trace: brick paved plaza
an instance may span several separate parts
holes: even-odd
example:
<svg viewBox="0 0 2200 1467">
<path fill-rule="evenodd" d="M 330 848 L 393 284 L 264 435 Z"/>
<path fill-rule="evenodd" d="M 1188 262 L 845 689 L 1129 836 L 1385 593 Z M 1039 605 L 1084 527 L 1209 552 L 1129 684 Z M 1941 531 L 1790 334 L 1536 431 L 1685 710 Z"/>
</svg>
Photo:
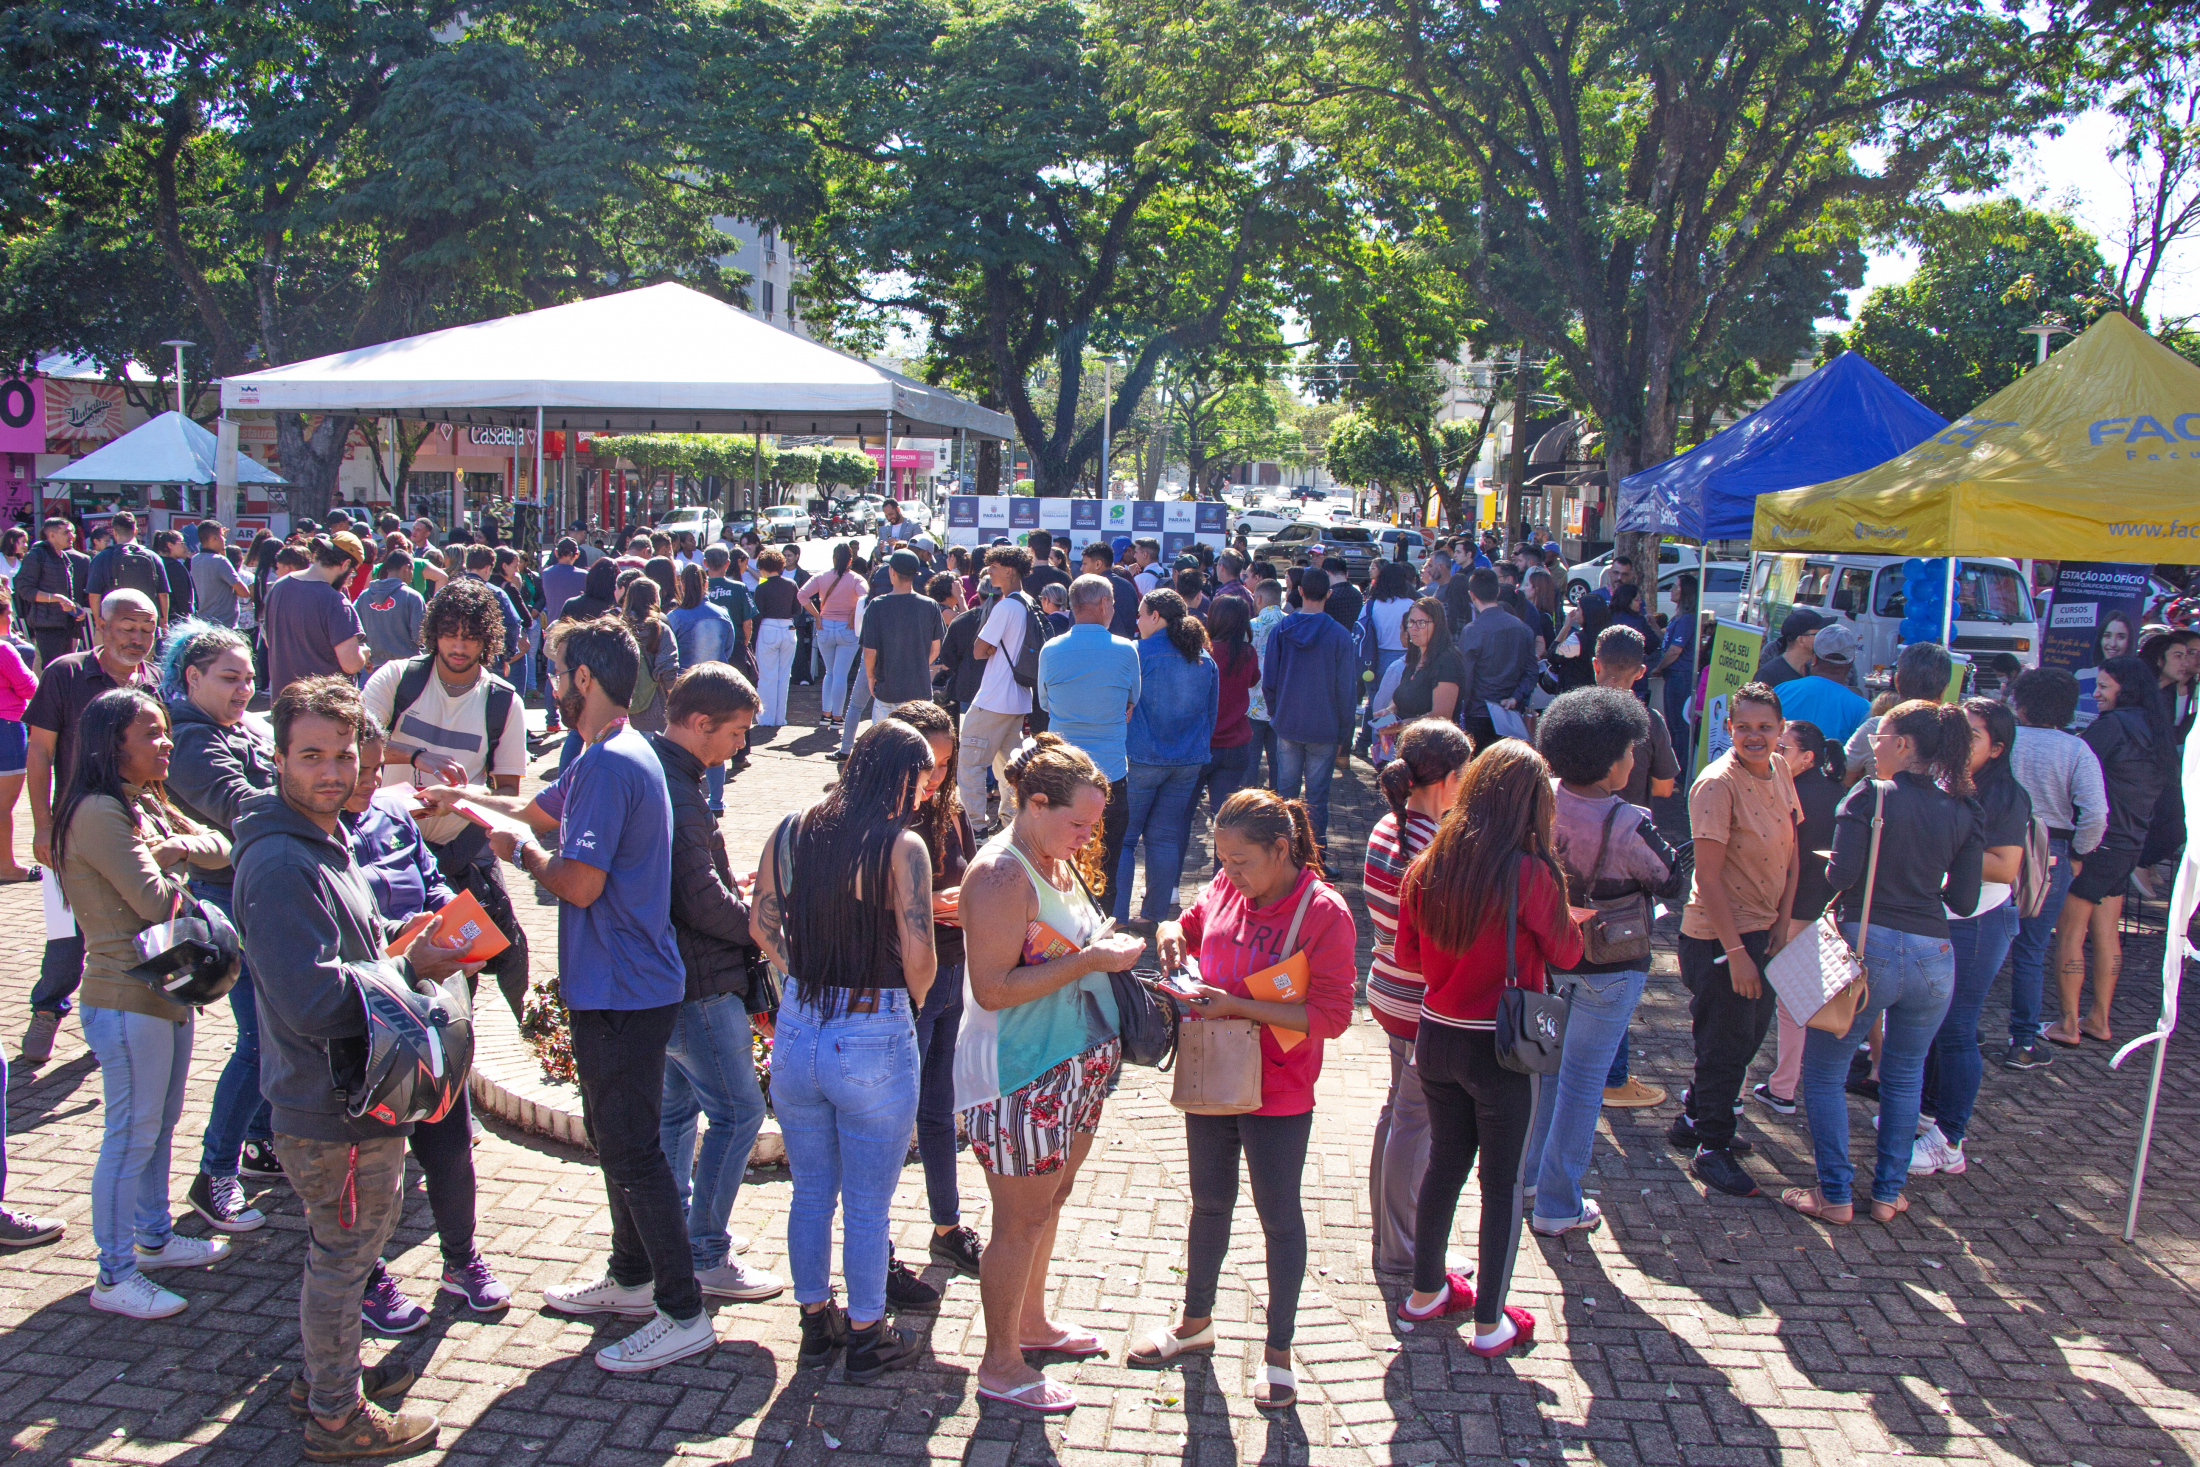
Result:
<svg viewBox="0 0 2200 1467">
<path fill-rule="evenodd" d="M 1168 1320 L 1180 1300 L 1186 1214 L 1182 1128 L 1153 1072 L 1130 1070 L 1064 1224 L 1056 1271 L 1060 1315 L 1101 1332 L 1111 1357 L 1049 1372 L 1080 1389 L 1080 1410 L 1048 1421 L 973 1397 L 980 1333 L 976 1283 L 952 1282 L 938 1317 L 904 1316 L 929 1341 L 921 1365 L 864 1388 L 795 1368 L 795 1304 L 713 1305 L 720 1347 L 648 1377 L 612 1377 L 588 1353 L 632 1325 L 572 1323 L 537 1311 L 541 1287 L 600 1270 L 608 1240 L 603 1188 L 586 1154 L 494 1124 L 480 1146 L 482 1248 L 517 1296 L 505 1317 L 483 1323 L 432 1292 L 438 1259 L 417 1172 L 390 1262 L 435 1316 L 424 1333 L 367 1347 L 409 1353 L 423 1374 L 410 1399 L 442 1416 L 440 1460 L 510 1467 L 531 1463 L 1052 1463 L 1857 1463 L 1915 1456 L 2127 1467 L 2190 1463 L 2200 1451 L 2200 1253 L 2191 1244 L 2200 1158 L 2187 1038 L 2173 1050 L 2139 1244 L 2119 1240 L 2146 1072 L 2112 1073 L 2098 1044 L 2021 1076 L 1988 1065 L 1967 1175 L 1918 1179 L 1906 1219 L 1827 1231 L 1766 1200 L 1707 1199 L 1662 1138 L 1676 1107 L 1610 1112 L 1590 1179 L 1610 1222 L 1570 1247 L 1528 1237 L 1513 1299 L 1538 1315 L 1536 1348 L 1498 1363 L 1474 1358 L 1450 1326 L 1396 1334 L 1370 1264 L 1364 1153 L 1388 1072 L 1381 1033 L 1364 1015 L 1328 1056 L 1304 1188 L 1313 1247 L 1299 1325 L 1300 1406 L 1268 1416 L 1251 1407 L 1265 1279 L 1250 1195 L 1240 1200 L 1214 1359 L 1156 1375 L 1121 1368 L 1125 1338 Z M 144 1325 L 90 1311 L 84 1294 L 94 1274 L 88 1184 L 102 1126 L 99 1076 L 72 1020 L 48 1066 L 9 1077 L 9 1201 L 69 1221 L 60 1243 L 0 1259 L 0 1461 L 289 1464 L 300 1437 L 279 1396 L 297 1366 L 302 1217 L 283 1186 L 253 1189 L 272 1220 L 215 1270 L 165 1277 L 192 1305 L 182 1316 Z M 740 860 L 830 776 L 823 734 L 790 727 L 729 790 L 727 829 Z M 1638 1074 L 1675 1092 L 1687 1081 L 1687 1019 L 1669 950 L 1663 951 L 1633 1034 Z M 36 887 L 0 889 L 0 1037 L 15 1051 L 42 941 Z M 173 1165 L 178 1212 L 232 1027 L 225 1007 L 203 1019 Z M 763 1171 L 743 1187 L 733 1226 L 751 1261 L 784 1273 L 785 1173 Z M 1811 1180 L 1803 1120 L 1751 1112 L 1752 1171 L 1767 1189 Z M 2131 941 L 2116 1030 L 2139 1033 L 2158 1003 L 2158 938 Z M 1338 785 L 1333 838 L 1352 866 L 1379 804 L 1361 764 Z M 897 1198 L 897 1243 L 915 1264 L 927 1229 L 920 1169 L 910 1165 Z M 555 908 L 524 900 L 542 976 L 554 952 Z M 964 1161 L 965 1219 L 986 1232 L 984 1180 Z M 1997 994 L 1983 1026 L 1996 1053 L 2007 1007 Z M 1453 1247 L 1471 1251 L 1472 1185 Z M 1861 1103 L 1853 1127 L 1860 1161 L 1873 1133 Z"/>
</svg>

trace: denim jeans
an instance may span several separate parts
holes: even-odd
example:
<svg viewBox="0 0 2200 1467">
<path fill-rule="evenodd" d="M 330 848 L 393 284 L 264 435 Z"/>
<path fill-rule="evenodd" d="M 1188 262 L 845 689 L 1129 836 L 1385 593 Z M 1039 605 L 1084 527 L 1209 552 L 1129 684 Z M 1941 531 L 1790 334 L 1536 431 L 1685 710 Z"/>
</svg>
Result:
<svg viewBox="0 0 2200 1467">
<path fill-rule="evenodd" d="M 85 960 L 84 938 L 79 933 L 69 938 L 47 940 L 44 946 L 39 980 L 34 987 L 30 1001 L 33 1012 L 48 1011 L 65 1016 L 73 1007 L 73 995 L 81 983 Z"/>
<path fill-rule="evenodd" d="M 2013 899 L 1975 918 L 1950 920 L 1949 925 L 1955 977 L 1950 1003 L 1932 1047 L 1921 1094 L 1921 1111 L 1934 1117 L 1951 1144 L 1963 1140 L 1975 1104 L 1983 1070 L 1978 1029 L 1985 1001 L 2009 952 L 2019 924 Z"/>
<path fill-rule="evenodd" d="M 1625 1050 L 1628 1026 L 1647 979 L 1647 972 L 1638 970 L 1604 974 L 1553 975 L 1554 984 L 1569 1000 L 1560 1071 L 1540 1089 L 1538 1109 L 1529 1129 L 1523 1175 L 1535 1180 L 1534 1217 L 1552 1226 L 1573 1219 L 1583 1211 L 1580 1184 L 1590 1158 L 1614 1052 Z"/>
<path fill-rule="evenodd" d="M 2036 1041 L 2042 1029 L 2041 1010 L 2046 967 L 2055 947 L 2057 922 L 2074 874 L 2068 841 L 2060 837 L 2050 838 L 2051 863 L 2049 888 L 2038 916 L 2020 919 L 2011 948 L 2010 1043 L 2022 1045 Z"/>
<path fill-rule="evenodd" d="M 638 1010 L 571 1010 L 571 1043 L 583 1105 L 584 1125 L 605 1179 L 612 1225 L 609 1276 L 625 1288 L 652 1282 L 656 1307 L 676 1321 L 692 1321 L 703 1309 L 687 1240 L 685 1215 L 660 1138 L 666 1052 L 682 1006 L 676 1004 Z"/>
<path fill-rule="evenodd" d="M 1253 735 L 1250 746 L 1253 751 L 1246 774 L 1246 782 L 1249 786 L 1274 788 L 1278 778 L 1277 742 L 1271 721 L 1263 719 L 1250 719 Z"/>
<path fill-rule="evenodd" d="M 825 662 L 824 680 L 821 691 L 821 709 L 824 714 L 838 717 L 843 711 L 850 684 L 850 670 L 858 651 L 858 635 L 850 624 L 819 619 L 814 636 L 816 649 Z"/>
<path fill-rule="evenodd" d="M 1210 762 L 1202 770 L 1201 778 L 1206 787 L 1209 813 L 1219 813 L 1222 805 L 1233 795 L 1252 781 L 1251 777 L 1257 770 L 1259 747 L 1255 741 L 1228 747 L 1210 746 Z"/>
<path fill-rule="evenodd" d="M 708 808 L 713 815 L 723 814 L 723 791 L 727 776 L 727 764 L 721 763 L 710 766 L 705 772 Z"/>
<path fill-rule="evenodd" d="M 1318 843 L 1326 848 L 1329 790 L 1335 770 L 1336 743 L 1307 743 L 1278 739 L 1274 751 L 1276 774 L 1274 788 L 1287 799 L 1304 798 Z"/>
<path fill-rule="evenodd" d="M 779 727 L 787 723 L 787 696 L 797 645 L 797 637 L 789 620 L 780 618 L 759 619 L 755 640 L 755 655 L 759 673 L 758 690 L 762 706 L 756 720 L 760 727 Z"/>
<path fill-rule="evenodd" d="M 1865 952 L 1870 974 L 1870 995 L 1845 1036 L 1807 1030 L 1800 1085 L 1809 1123 L 1820 1189 L 1827 1203 L 1851 1203 L 1854 1169 L 1849 1157 L 1849 1118 L 1844 1082 L 1858 1046 L 1882 1012 L 1886 1020 L 1880 1059 L 1879 1123 L 1872 1200 L 1891 1203 L 1901 1196 L 1913 1150 L 1924 1059 L 1946 1015 L 1955 980 L 1954 958 L 1950 942 L 1874 925 Z M 1856 923 L 1841 925 L 1851 945 L 1856 941 Z"/>
<path fill-rule="evenodd" d="M 1364 758 L 1370 754 L 1373 738 L 1372 719 L 1375 712 L 1373 697 L 1390 667 L 1403 659 L 1405 654 L 1403 649 L 1395 650 L 1377 649 L 1372 681 L 1363 680 L 1361 687 L 1363 693 L 1360 721 L 1354 744 L 1354 751 Z"/>
<path fill-rule="evenodd" d="M 853 685 L 846 700 L 839 751 L 844 757 L 850 753 L 857 734 L 857 727 L 866 717 L 875 722 L 883 719 L 891 707 L 874 698 L 870 678 L 859 657 L 853 665 Z"/>
<path fill-rule="evenodd" d="M 1176 899 L 1202 765 L 1148 765 L 1135 761 L 1130 763 L 1128 819 L 1116 876 L 1113 915 L 1119 922 L 1128 919 L 1135 857 L 1142 837 L 1145 848 L 1146 888 L 1140 911 L 1141 919 L 1152 921 L 1163 919 Z"/>
<path fill-rule="evenodd" d="M 963 1004 L 963 964 L 941 965 L 915 1022 L 917 1050 L 921 1058 L 921 1080 L 916 1124 L 917 1142 L 924 1172 L 930 1216 L 936 1226 L 950 1226 L 960 1223 L 956 1127 L 953 1100 L 953 1066 Z"/>
<path fill-rule="evenodd" d="M 906 1156 L 920 1098 L 919 1062 L 908 994 L 903 989 L 878 990 L 876 1013 L 844 1014 L 829 1020 L 791 991 L 783 1000 L 775 1028 L 772 1097 L 786 1143 L 794 1187 L 788 1214 L 788 1259 L 799 1304 L 824 1302 L 830 1295 L 832 1225 L 836 1199 L 844 1214 L 842 1268 L 850 1318 L 863 1323 L 883 1318 L 889 1251 L 889 1208 Z"/>
<path fill-rule="evenodd" d="M 211 1101 L 202 1144 L 200 1170 L 212 1177 L 233 1177 L 238 1173 L 241 1148 L 247 1140 L 268 1140 L 272 1138 L 271 1111 L 261 1092 L 259 1066 L 260 1045 L 257 1006 L 249 967 L 240 966 L 239 977 L 227 996 L 236 1029 L 236 1044 L 218 1079 Z M 193 885 L 191 891 L 233 918 L 230 888 Z"/>
<path fill-rule="evenodd" d="M 682 1003 L 667 1045 L 659 1136 L 686 1219 L 691 1258 L 697 1271 L 723 1265 L 729 1252 L 728 1218 L 744 1176 L 748 1157 L 767 1110 L 756 1074 L 749 1017 L 742 997 L 728 993 Z M 698 1146 L 698 1115 L 709 1120 Z"/>
<path fill-rule="evenodd" d="M 193 1041 L 193 1023 L 85 1005 L 80 1017 L 86 1040 L 99 1060 L 104 1092 L 104 1132 L 92 1179 L 93 1227 L 102 1283 L 113 1285 L 138 1270 L 133 1243 L 159 1249 L 170 1238 L 169 1175 L 173 1133 L 181 1112 Z"/>
</svg>

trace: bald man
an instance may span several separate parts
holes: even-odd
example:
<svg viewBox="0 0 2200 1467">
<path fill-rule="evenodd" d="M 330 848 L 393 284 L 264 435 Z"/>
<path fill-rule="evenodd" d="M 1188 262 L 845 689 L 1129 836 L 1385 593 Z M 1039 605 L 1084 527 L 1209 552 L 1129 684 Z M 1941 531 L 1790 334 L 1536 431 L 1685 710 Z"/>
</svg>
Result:
<svg viewBox="0 0 2200 1467">
<path fill-rule="evenodd" d="M 28 736 L 26 780 L 34 822 L 34 856 L 41 864 L 52 867 L 52 813 L 67 790 L 72 771 L 76 728 L 86 707 L 104 691 L 128 685 L 154 687 L 159 679 L 146 661 L 158 638 L 158 611 L 152 598 L 132 588 L 115 588 L 100 597 L 95 651 L 70 653 L 47 662 L 23 717 Z M 84 946 L 81 934 L 47 941 L 40 978 L 31 995 L 32 1021 L 23 1041 L 22 1059 L 36 1066 L 50 1060 L 54 1037 L 83 975 Z"/>
</svg>

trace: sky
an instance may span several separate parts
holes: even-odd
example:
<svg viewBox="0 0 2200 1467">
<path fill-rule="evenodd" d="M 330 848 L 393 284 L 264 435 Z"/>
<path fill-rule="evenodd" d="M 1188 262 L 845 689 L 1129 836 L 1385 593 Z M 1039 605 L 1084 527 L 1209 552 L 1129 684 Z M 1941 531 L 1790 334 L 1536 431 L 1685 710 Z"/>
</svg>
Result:
<svg viewBox="0 0 2200 1467">
<path fill-rule="evenodd" d="M 2101 241 L 2104 258 L 2121 259 L 2120 237 L 2128 217 L 2130 199 L 2125 177 L 2109 163 L 2107 155 L 2118 132 L 2111 116 L 2096 109 L 2072 119 L 2059 137 L 2040 137 L 2017 161 L 2007 191 L 2038 207 L 2064 209 Z M 2189 239 L 2170 254 L 2149 295 L 2148 310 L 2154 317 L 2200 315 L 2200 241 Z M 1889 251 L 1870 255 L 1864 290 L 1852 298 L 1852 312 L 1875 285 L 1902 283 L 1915 270 L 1916 258 L 1909 251 Z"/>
</svg>

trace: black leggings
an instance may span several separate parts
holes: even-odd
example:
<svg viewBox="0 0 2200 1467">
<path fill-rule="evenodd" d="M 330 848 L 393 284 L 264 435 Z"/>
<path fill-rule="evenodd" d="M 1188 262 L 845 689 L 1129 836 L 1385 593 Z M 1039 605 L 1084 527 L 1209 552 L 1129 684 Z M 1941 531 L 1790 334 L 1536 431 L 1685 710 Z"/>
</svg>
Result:
<svg viewBox="0 0 2200 1467">
<path fill-rule="evenodd" d="M 475 1253 L 477 1190 L 473 1159 L 470 1098 L 464 1091 L 440 1122 L 415 1124 L 409 1146 L 420 1163 L 445 1265 L 455 1267 L 468 1263 Z"/>
<path fill-rule="evenodd" d="M 1212 1317 L 1220 1272 L 1227 1251 L 1238 1187 L 1241 1150 L 1250 1164 L 1253 1198 L 1265 1238 L 1269 1292 L 1267 1347 L 1287 1351 L 1294 1335 L 1296 1307 L 1307 1264 L 1307 1239 L 1301 1197 L 1301 1180 L 1312 1123 L 1312 1111 L 1295 1115 L 1186 1116 L 1188 1162 L 1192 1197 L 1185 1313 L 1191 1319 Z"/>
<path fill-rule="evenodd" d="M 1535 1106 L 1537 1077 L 1510 1072 L 1497 1063 L 1493 1032 L 1437 1024 L 1423 1018 L 1416 1043 L 1416 1064 L 1429 1113 L 1430 1155 L 1417 1202 L 1413 1283 L 1417 1291 L 1431 1293 L 1444 1286 L 1446 1253 L 1461 1193 L 1479 1152 L 1482 1198 L 1475 1323 L 1485 1331 L 1496 1327 L 1508 1290 L 1521 1230 L 1524 1148 Z"/>
</svg>

